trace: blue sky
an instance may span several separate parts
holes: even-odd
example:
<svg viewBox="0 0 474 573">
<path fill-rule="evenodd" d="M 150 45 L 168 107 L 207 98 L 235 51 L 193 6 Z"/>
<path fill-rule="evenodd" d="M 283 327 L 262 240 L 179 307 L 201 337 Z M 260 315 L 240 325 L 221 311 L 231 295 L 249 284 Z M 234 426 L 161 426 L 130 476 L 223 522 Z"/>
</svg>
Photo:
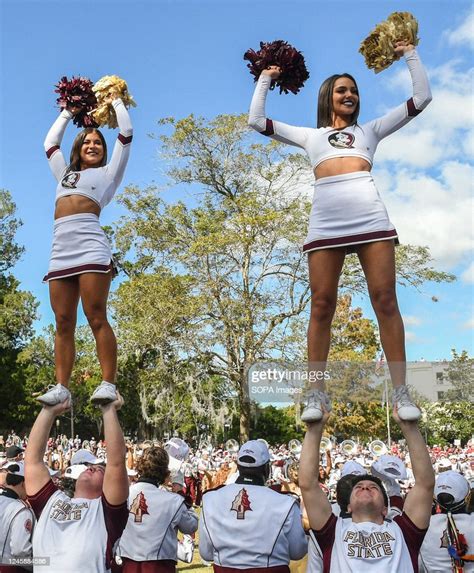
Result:
<svg viewBox="0 0 474 573">
<path fill-rule="evenodd" d="M 248 47 L 257 48 L 260 40 L 286 39 L 304 53 L 311 76 L 299 96 L 270 94 L 268 109 L 273 118 L 298 125 L 315 125 L 316 93 L 322 80 L 333 73 L 347 71 L 357 77 L 362 97 L 361 121 L 368 120 L 410 97 L 410 82 L 402 61 L 378 75 L 367 69 L 357 47 L 370 30 L 393 11 L 410 11 L 419 19 L 420 53 L 431 77 L 434 100 L 427 110 L 411 124 L 381 144 L 375 162 L 374 177 L 403 242 L 429 245 L 438 267 L 458 275 L 455 285 L 426 285 L 422 294 L 404 288 L 398 291 L 407 331 L 407 352 L 409 360 L 449 358 L 451 348 L 473 350 L 473 288 L 472 153 L 473 149 L 472 58 L 474 23 L 471 2 L 418 0 L 405 2 L 317 0 L 124 1 L 102 0 L 88 1 L 0 0 L 2 92 L 0 98 L 0 186 L 11 191 L 24 225 L 16 238 L 27 250 L 14 271 L 25 289 L 32 291 L 41 303 L 38 329 L 53 321 L 46 285 L 40 283 L 48 262 L 52 228 L 55 184 L 41 147 L 47 130 L 56 117 L 54 85 L 62 75 L 86 75 L 95 81 L 105 74 L 116 74 L 126 79 L 139 107 L 131 110 L 135 133 L 131 159 L 122 185 L 162 183 L 165 167 L 158 158 L 158 143 L 147 135 L 156 130 L 156 121 L 163 116 L 183 117 L 191 113 L 211 117 L 221 113 L 246 113 L 254 86 L 241 55 Z M 111 203 L 102 215 L 102 224 L 111 224 L 122 213 L 119 206 Z M 77 128 L 69 126 L 62 148 L 68 150 Z M 373 316 L 367 299 L 356 299 L 369 316 Z M 110 146 L 116 134 L 105 131 Z M 431 295 L 438 297 L 439 303 L 432 303 Z"/>
</svg>

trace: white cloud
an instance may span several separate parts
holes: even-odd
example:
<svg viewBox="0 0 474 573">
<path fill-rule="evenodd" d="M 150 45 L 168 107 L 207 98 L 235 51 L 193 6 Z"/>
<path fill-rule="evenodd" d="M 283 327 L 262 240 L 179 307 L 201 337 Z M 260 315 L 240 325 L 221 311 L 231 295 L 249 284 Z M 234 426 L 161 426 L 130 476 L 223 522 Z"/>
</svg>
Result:
<svg viewBox="0 0 474 573">
<path fill-rule="evenodd" d="M 470 266 L 461 274 L 461 278 L 463 282 L 468 283 L 474 283 L 474 262 L 471 262 Z"/>
<path fill-rule="evenodd" d="M 452 45 L 467 45 L 472 48 L 474 48 L 474 12 L 471 12 L 460 24 L 457 28 L 453 29 L 447 29 L 443 35 L 447 42 Z"/>
<path fill-rule="evenodd" d="M 404 315 L 403 317 L 403 321 L 406 327 L 407 326 L 416 326 L 420 325 L 422 321 L 419 317 L 411 315 Z"/>
<path fill-rule="evenodd" d="M 452 268 L 470 254 L 474 245 L 474 235 L 472 219 L 472 203 L 471 192 L 474 170 L 472 166 L 457 162 L 447 162 L 442 165 L 440 175 L 433 175 L 411 169 L 402 169 L 397 172 L 385 171 L 381 177 L 376 172 L 376 181 L 388 210 L 391 221 L 395 224 L 402 242 L 416 245 L 429 246 L 432 256 L 446 268 Z"/>
<path fill-rule="evenodd" d="M 474 173 L 470 161 L 474 147 L 474 115 L 472 111 L 472 86 L 473 68 L 467 69 L 460 60 L 452 60 L 429 71 L 434 99 L 424 112 L 400 130 L 381 142 L 377 153 L 374 173 L 377 185 L 387 206 L 390 217 L 399 232 L 401 242 L 419 245 L 427 245 L 436 261 L 445 268 L 450 269 L 467 259 L 471 261 L 474 244 L 472 185 Z M 410 94 L 410 79 L 407 69 L 401 69 L 388 78 L 387 92 Z M 470 267 L 463 275 L 463 280 L 470 283 L 474 270 Z"/>
<path fill-rule="evenodd" d="M 463 328 L 466 329 L 474 329 L 474 318 L 471 318 L 471 319 L 467 321 L 463 324 Z"/>
<path fill-rule="evenodd" d="M 418 340 L 416 334 L 410 331 L 405 331 L 405 340 L 408 342 L 413 342 Z"/>
</svg>

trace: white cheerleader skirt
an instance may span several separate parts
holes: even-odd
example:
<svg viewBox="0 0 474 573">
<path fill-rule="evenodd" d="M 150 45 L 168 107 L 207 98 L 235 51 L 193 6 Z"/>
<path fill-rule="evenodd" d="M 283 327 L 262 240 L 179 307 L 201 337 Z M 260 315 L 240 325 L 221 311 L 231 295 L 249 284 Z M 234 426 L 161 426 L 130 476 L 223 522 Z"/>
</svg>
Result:
<svg viewBox="0 0 474 573">
<path fill-rule="evenodd" d="M 391 222 L 384 204 L 378 192 L 370 173 L 365 171 L 321 178 L 316 181 L 310 218 L 308 234 L 303 247 L 304 253 L 322 249 L 345 247 L 347 252 L 353 252 L 357 250 L 357 245 L 384 240 L 392 240 L 398 245 L 398 237 L 395 227 Z"/>
<path fill-rule="evenodd" d="M 81 213 L 58 218 L 54 224 L 53 241 L 48 271 L 42 282 L 69 277 L 85 273 L 106 273 L 111 272 L 114 276 L 115 270 L 111 250 L 108 240 L 100 224 L 98 216 L 92 213 Z"/>
</svg>

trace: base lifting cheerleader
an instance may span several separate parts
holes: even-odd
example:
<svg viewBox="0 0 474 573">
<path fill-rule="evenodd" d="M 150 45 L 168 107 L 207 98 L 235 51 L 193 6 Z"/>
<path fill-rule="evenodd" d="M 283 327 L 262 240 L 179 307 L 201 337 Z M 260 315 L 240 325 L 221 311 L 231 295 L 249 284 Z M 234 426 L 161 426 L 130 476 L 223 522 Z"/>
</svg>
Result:
<svg viewBox="0 0 474 573">
<path fill-rule="evenodd" d="M 411 402 L 405 382 L 406 374 L 405 360 L 404 327 L 398 307 L 395 288 L 396 283 L 394 245 L 397 240 L 397 232 L 390 220 L 370 174 L 375 150 L 380 141 L 406 124 L 423 110 L 432 99 L 426 73 L 413 45 L 401 40 L 395 44 L 394 51 L 397 58 L 404 56 L 412 79 L 413 95 L 409 100 L 381 117 L 362 125 L 357 124 L 360 106 L 359 92 L 354 78 L 348 74 L 334 75 L 324 81 L 319 91 L 317 128 L 296 127 L 268 119 L 265 114 L 265 99 L 272 82 L 280 76 L 281 69 L 273 65 L 261 73 L 252 101 L 249 116 L 249 125 L 257 131 L 281 142 L 303 148 L 308 154 L 316 180 L 308 234 L 303 249 L 308 254 L 309 274 L 312 297 L 311 314 L 308 331 L 308 360 L 324 370 L 329 350 L 331 322 L 336 308 L 338 284 L 346 253 L 356 252 L 367 280 L 370 297 L 378 322 L 382 344 L 389 366 L 394 389 L 394 401 L 397 405 L 400 418 L 413 421 L 420 417 L 420 410 Z M 322 383 L 313 386 L 301 419 L 306 422 L 321 420 L 323 411 L 322 404 L 329 410 L 330 405 Z"/>
<path fill-rule="evenodd" d="M 75 358 L 75 345 L 74 338 L 78 303 L 80 299 L 96 341 L 97 352 L 102 372 L 103 380 L 91 397 L 92 402 L 99 404 L 116 400 L 115 384 L 117 353 L 115 336 L 107 319 L 106 307 L 110 284 L 114 274 L 114 268 L 110 246 L 99 221 L 100 212 L 110 202 L 122 180 L 129 155 L 132 131 L 129 115 L 121 99 L 111 93 L 110 102 L 116 113 L 119 131 L 110 162 L 107 164 L 107 152 L 105 139 L 99 131 L 93 128 L 85 128 L 74 141 L 68 166 L 60 149 L 60 144 L 67 125 L 80 108 L 71 106 L 62 111 L 46 136 L 45 148 L 51 169 L 57 181 L 55 219 L 53 244 L 48 272 L 44 279 L 49 283 L 50 298 L 56 321 L 55 350 L 56 385 L 37 399 L 44 404 L 53 405 L 70 397 L 68 386 Z"/>
</svg>

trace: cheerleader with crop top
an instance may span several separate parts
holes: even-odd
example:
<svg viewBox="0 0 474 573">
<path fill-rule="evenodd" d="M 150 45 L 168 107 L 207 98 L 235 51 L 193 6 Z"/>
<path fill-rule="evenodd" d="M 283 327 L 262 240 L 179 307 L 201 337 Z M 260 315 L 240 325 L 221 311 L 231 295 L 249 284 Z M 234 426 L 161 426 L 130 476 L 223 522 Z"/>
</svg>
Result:
<svg viewBox="0 0 474 573">
<path fill-rule="evenodd" d="M 404 58 L 411 76 L 413 93 L 411 98 L 381 117 L 360 125 L 357 121 L 360 103 L 358 90 L 354 78 L 348 74 L 336 75 L 327 79 L 321 87 L 318 104 L 318 128 L 297 127 L 267 118 L 265 112 L 266 96 L 273 80 L 278 78 L 281 71 L 277 66 L 271 66 L 262 72 L 256 86 L 249 112 L 249 125 L 257 131 L 278 141 L 304 149 L 309 157 L 316 179 L 308 232 L 303 248 L 308 255 L 311 292 L 311 313 L 308 331 L 308 358 L 317 370 L 324 371 L 329 349 L 331 321 L 336 307 L 338 281 L 346 252 L 357 252 L 368 283 L 369 292 L 378 321 L 382 344 L 390 370 L 394 387 L 393 400 L 402 419 L 411 420 L 418 419 L 421 414 L 408 395 L 406 384 L 404 333 L 395 293 L 395 269 L 393 245 L 398 241 L 397 231 L 388 216 L 386 209 L 370 174 L 376 149 L 380 141 L 405 125 L 425 108 L 432 99 L 426 73 L 414 47 L 400 40 L 394 47 L 395 56 Z M 330 402 L 324 391 L 324 382 L 313 383 L 302 419 L 305 423 L 320 420 L 325 409 L 330 409 Z"/>
<path fill-rule="evenodd" d="M 106 143 L 101 133 L 97 129 L 88 128 L 79 133 L 74 142 L 71 154 L 71 163 L 67 165 L 60 146 L 67 125 L 80 108 L 69 108 L 62 111 L 48 132 L 44 145 L 51 170 L 57 182 L 55 223 L 49 269 L 44 281 L 49 283 L 51 304 L 56 318 L 55 353 L 56 385 L 37 398 L 42 404 L 50 406 L 70 399 L 68 385 L 75 358 L 74 334 L 78 302 L 81 298 L 83 308 L 95 338 L 103 379 L 90 400 L 99 405 L 116 400 L 115 380 L 117 364 L 116 339 L 106 315 L 108 293 L 114 269 L 110 245 L 99 221 L 99 213 L 112 199 L 123 178 L 129 155 L 133 132 L 128 112 L 120 98 L 111 94 L 109 102 L 115 110 L 119 131 L 110 162 L 106 164 Z"/>
<path fill-rule="evenodd" d="M 413 97 L 381 117 L 361 125 L 356 123 L 339 130 L 332 127 L 314 128 L 293 126 L 267 118 L 265 114 L 265 100 L 272 81 L 271 76 L 262 74 L 258 81 L 251 104 L 249 115 L 249 125 L 257 131 L 278 141 L 305 149 L 314 171 L 324 161 L 338 157 L 361 157 L 372 167 L 374 155 L 379 142 L 405 125 L 432 101 L 427 77 L 416 50 L 404 54 L 413 83 Z M 316 181 L 308 235 L 303 248 L 304 252 L 325 248 L 356 245 L 363 243 L 397 238 L 396 230 L 389 220 L 384 206 L 374 186 L 369 172 L 364 171 L 347 174 L 343 176 L 324 177 Z"/>
<path fill-rule="evenodd" d="M 110 163 L 104 166 L 74 171 L 70 170 L 66 163 L 60 147 L 65 130 L 73 115 L 70 110 L 63 110 L 47 134 L 44 145 L 51 170 L 58 183 L 56 190 L 56 203 L 64 196 L 79 195 L 89 198 L 102 209 L 111 201 L 122 180 L 128 160 L 133 131 L 128 113 L 120 98 L 112 101 L 117 117 L 119 132 Z M 92 213 L 82 213 L 59 218 L 55 222 L 53 245 L 48 272 L 43 281 L 48 281 L 89 272 L 110 272 L 112 267 L 112 257 L 109 244 L 100 226 L 98 216 Z"/>
</svg>

